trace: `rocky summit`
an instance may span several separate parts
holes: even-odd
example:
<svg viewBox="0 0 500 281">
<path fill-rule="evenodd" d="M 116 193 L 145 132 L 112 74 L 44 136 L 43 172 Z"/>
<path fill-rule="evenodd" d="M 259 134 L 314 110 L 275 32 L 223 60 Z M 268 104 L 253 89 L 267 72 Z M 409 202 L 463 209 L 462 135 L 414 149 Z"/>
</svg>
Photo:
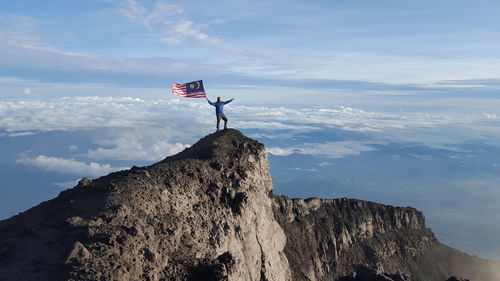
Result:
<svg viewBox="0 0 500 281">
<path fill-rule="evenodd" d="M 441 281 L 450 280 L 492 281 L 500 279 L 495 271 L 500 264 L 464 254 L 441 244 L 426 226 L 423 215 L 415 209 L 389 206 L 365 201 L 349 199 L 294 199 L 272 195 L 272 183 L 268 167 L 267 152 L 262 144 L 246 137 L 237 130 L 225 130 L 204 137 L 191 147 L 156 164 L 113 173 L 95 180 L 84 178 L 74 188 L 61 192 L 59 196 L 9 219 L 0 222 L 0 280 L 75 280 L 146 280 L 150 281 L 183 280 L 246 280 L 250 281 L 321 280 Z"/>
</svg>

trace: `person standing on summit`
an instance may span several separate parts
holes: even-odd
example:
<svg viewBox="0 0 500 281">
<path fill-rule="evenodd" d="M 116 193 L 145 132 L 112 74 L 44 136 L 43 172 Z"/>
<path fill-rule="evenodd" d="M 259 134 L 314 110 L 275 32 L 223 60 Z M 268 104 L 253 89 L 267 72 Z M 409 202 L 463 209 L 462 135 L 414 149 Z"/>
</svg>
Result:
<svg viewBox="0 0 500 281">
<path fill-rule="evenodd" d="M 227 129 L 227 122 L 228 120 L 224 113 L 223 109 L 224 105 L 225 105 L 233 101 L 233 98 L 227 101 L 222 101 L 220 97 L 218 97 L 216 102 L 212 102 L 207 98 L 208 103 L 216 108 L 216 116 L 217 120 L 216 127 L 217 131 L 219 131 L 220 119 L 224 120 L 224 129 Z"/>
</svg>

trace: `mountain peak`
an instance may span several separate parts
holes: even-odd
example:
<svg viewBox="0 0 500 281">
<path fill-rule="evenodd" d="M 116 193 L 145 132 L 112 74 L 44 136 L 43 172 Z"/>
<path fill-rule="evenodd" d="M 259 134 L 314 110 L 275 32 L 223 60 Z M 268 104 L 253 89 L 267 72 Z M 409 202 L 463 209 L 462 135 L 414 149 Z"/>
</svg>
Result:
<svg viewBox="0 0 500 281">
<path fill-rule="evenodd" d="M 220 160 L 222 161 L 227 160 L 232 157 L 238 157 L 243 154 L 248 153 L 258 154 L 260 151 L 264 150 L 264 145 L 243 135 L 240 131 L 233 129 L 227 129 L 210 134 L 204 137 L 190 147 L 175 155 L 168 157 L 159 163 L 163 163 L 176 160 L 189 159 L 207 159 Z"/>
<path fill-rule="evenodd" d="M 265 280 L 274 281 L 297 280 L 365 280 L 362 274 L 366 273 L 393 281 L 408 277 L 413 281 L 442 281 L 451 275 L 466 276 L 481 276 L 475 273 L 487 272 L 487 278 L 470 279 L 477 281 L 499 279 L 486 269 L 491 263 L 466 255 L 440 244 L 426 227 L 422 214 L 412 208 L 400 208 L 353 199 L 293 199 L 273 195 L 266 150 L 262 144 L 245 136 L 239 131 L 230 129 L 208 135 L 190 147 L 153 165 L 116 172 L 94 180 L 82 179 L 76 187 L 63 192 L 57 197 L 0 223 L 0 280 L 217 280 Z M 464 268 L 476 268 L 474 274 Z M 375 264 L 374 268 L 362 264 Z"/>
</svg>

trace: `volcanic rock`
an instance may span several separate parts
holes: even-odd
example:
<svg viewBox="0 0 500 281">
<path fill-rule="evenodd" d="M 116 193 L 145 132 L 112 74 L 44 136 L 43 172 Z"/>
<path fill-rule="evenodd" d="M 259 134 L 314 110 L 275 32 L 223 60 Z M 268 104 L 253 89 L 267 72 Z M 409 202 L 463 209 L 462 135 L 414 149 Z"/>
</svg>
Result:
<svg viewBox="0 0 500 281">
<path fill-rule="evenodd" d="M 146 280 L 150 281 L 183 280 L 342 280 L 443 281 L 452 276 L 462 276 L 475 281 L 500 280 L 493 270 L 499 264 L 467 255 L 442 245 L 426 227 L 423 215 L 415 209 L 389 206 L 365 201 L 349 199 L 294 199 L 272 195 L 272 183 L 268 168 L 267 153 L 261 143 L 246 137 L 236 130 L 226 130 L 207 136 L 182 152 L 147 167 L 135 167 L 92 180 L 84 178 L 74 188 L 61 192 L 58 197 L 11 218 L 0 222 L 0 280 L 70 280 L 74 281 L 107 280 Z"/>
</svg>

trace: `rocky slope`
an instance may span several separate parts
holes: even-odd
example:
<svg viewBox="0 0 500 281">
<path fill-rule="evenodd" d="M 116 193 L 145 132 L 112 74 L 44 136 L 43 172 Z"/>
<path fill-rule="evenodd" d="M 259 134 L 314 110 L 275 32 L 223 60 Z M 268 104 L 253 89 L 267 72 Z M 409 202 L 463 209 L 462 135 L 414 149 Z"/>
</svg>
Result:
<svg viewBox="0 0 500 281">
<path fill-rule="evenodd" d="M 119 172 L 94 180 L 84 179 L 74 188 L 63 192 L 56 198 L 0 223 L 0 280 L 270 280 L 384 280 L 443 281 L 455 274 L 475 281 L 500 280 L 492 270 L 496 264 L 466 255 L 440 244 L 426 227 L 421 213 L 411 208 L 398 208 L 364 201 L 344 199 L 292 199 L 272 195 L 272 184 L 268 169 L 267 154 L 262 144 L 247 138 L 234 129 L 207 136 L 188 149 L 153 165 Z"/>
<path fill-rule="evenodd" d="M 411 280 L 415 281 L 444 280 L 453 275 L 464 276 L 476 281 L 500 280 L 500 276 L 497 272 L 500 264 L 470 256 L 441 244 L 426 226 L 423 215 L 413 208 L 404 208 L 351 199 L 292 199 L 280 196 L 274 198 L 275 216 L 286 234 L 287 242 L 284 250 L 290 265 L 293 280 L 358 280 L 401 281 Z"/>
</svg>

